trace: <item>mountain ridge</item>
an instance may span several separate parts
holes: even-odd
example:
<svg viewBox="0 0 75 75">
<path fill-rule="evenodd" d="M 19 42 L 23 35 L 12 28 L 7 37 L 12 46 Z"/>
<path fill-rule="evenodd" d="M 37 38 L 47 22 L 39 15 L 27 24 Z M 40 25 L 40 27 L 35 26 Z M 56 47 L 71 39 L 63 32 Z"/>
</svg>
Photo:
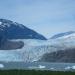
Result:
<svg viewBox="0 0 75 75">
<path fill-rule="evenodd" d="M 67 36 L 75 33 L 75 31 L 67 31 L 69 32 L 59 33 L 51 37 L 50 39 L 56 39 Z"/>
<path fill-rule="evenodd" d="M 7 38 L 7 39 L 40 39 L 40 40 L 48 40 L 44 36 L 36 32 L 34 30 L 28 28 L 22 24 L 20 24 L 16 22 L 10 21 L 10 20 L 6 20 L 6 19 L 0 19 L 0 35 L 1 35 Z M 4 35 L 5 35 L 5 36 Z"/>
</svg>

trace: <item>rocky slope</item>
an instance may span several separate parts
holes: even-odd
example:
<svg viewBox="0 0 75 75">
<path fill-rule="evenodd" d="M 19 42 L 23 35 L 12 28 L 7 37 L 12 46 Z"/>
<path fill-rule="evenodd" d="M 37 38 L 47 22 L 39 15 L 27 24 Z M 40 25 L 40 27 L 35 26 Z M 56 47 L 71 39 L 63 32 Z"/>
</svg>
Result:
<svg viewBox="0 0 75 75">
<path fill-rule="evenodd" d="M 16 49 L 20 49 L 24 46 L 24 42 L 20 41 L 16 41 L 6 40 L 5 42 L 0 45 L 0 50 L 11 50 Z"/>
<path fill-rule="evenodd" d="M 73 49 L 61 50 L 55 52 L 49 53 L 47 53 L 42 56 L 41 61 L 48 62 L 64 62 L 71 63 L 75 63 L 75 48 Z"/>
</svg>

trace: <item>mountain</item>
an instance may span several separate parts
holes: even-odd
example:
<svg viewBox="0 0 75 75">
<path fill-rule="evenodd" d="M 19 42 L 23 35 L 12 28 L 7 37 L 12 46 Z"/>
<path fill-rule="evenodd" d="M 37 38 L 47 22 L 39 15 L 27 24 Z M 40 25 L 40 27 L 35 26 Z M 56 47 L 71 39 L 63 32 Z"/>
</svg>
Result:
<svg viewBox="0 0 75 75">
<path fill-rule="evenodd" d="M 52 39 L 46 40 L 46 38 L 34 31 L 28 28 L 21 24 L 18 24 L 18 23 L 3 19 L 0 19 L 0 61 L 16 61 L 31 62 L 37 61 L 52 62 L 75 62 L 75 58 L 74 60 L 75 54 L 75 32 L 73 31 L 68 32 L 64 33 L 60 33 L 63 35 L 56 38 L 57 39 Z"/>
<path fill-rule="evenodd" d="M 46 38 L 42 35 L 38 33 L 33 30 L 32 30 L 21 24 L 8 20 L 4 19 L 0 19 L 0 50 L 9 50 L 22 48 L 24 45 L 25 44 L 21 41 L 21 39 L 33 39 L 46 40 Z M 20 39 L 20 40 L 20 41 L 15 42 L 17 41 L 10 41 L 15 39 L 18 40 L 16 39 Z"/>
<path fill-rule="evenodd" d="M 42 35 L 38 33 L 31 29 L 30 29 L 23 25 L 9 20 L 4 19 L 0 19 L 0 40 L 1 38 L 14 39 L 33 39 L 46 40 L 46 38 Z"/>
<path fill-rule="evenodd" d="M 75 31 L 70 31 L 68 32 L 60 33 L 53 36 L 50 38 L 53 39 L 64 38 L 74 34 L 75 36 Z"/>
<path fill-rule="evenodd" d="M 75 63 L 75 33 L 73 32 L 69 32 L 69 34 L 63 36 L 55 39 L 49 39 L 52 40 L 56 41 L 54 42 L 49 46 L 53 47 L 52 52 L 48 52 L 44 54 L 43 55 L 39 61 L 48 62 L 64 62 L 71 63 Z M 55 47 L 55 52 L 54 50 Z M 51 49 L 50 48 L 50 50 L 51 50 Z"/>
</svg>

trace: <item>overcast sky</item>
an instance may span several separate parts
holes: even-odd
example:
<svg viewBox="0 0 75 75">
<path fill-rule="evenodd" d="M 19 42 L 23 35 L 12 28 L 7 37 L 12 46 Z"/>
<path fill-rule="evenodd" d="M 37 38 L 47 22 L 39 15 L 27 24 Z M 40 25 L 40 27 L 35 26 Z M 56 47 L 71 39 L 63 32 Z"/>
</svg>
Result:
<svg viewBox="0 0 75 75">
<path fill-rule="evenodd" d="M 23 24 L 28 27 L 35 30 L 40 33 L 44 35 L 45 37 L 49 38 L 53 35 L 58 33 L 63 32 L 75 30 L 75 0 L 0 0 L 0 18 L 3 18 L 18 22 L 19 23 Z"/>
</svg>

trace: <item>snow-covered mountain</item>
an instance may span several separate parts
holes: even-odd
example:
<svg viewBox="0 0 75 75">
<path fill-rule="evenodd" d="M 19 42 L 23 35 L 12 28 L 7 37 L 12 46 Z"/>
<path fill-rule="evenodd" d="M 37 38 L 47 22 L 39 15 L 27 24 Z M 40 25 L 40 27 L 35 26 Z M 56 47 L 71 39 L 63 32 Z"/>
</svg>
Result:
<svg viewBox="0 0 75 75">
<path fill-rule="evenodd" d="M 9 20 L 4 19 L 0 19 L 0 38 L 4 38 L 2 37 L 9 39 L 35 39 L 46 40 L 46 38 L 42 35 L 36 32 L 31 29 L 30 29 L 23 25 Z"/>
<path fill-rule="evenodd" d="M 52 39 L 58 39 L 70 37 L 75 37 L 75 31 L 70 31 L 68 32 L 60 33 L 55 35 L 50 38 Z"/>
<path fill-rule="evenodd" d="M 5 62 L 12 61 L 17 61 L 30 62 L 39 61 L 43 61 L 43 59 L 41 58 L 45 57 L 43 58 L 47 57 L 46 59 L 49 59 L 48 63 L 49 61 L 50 63 L 50 59 L 53 59 L 54 60 L 54 57 L 51 57 L 54 56 L 55 54 L 55 58 L 56 56 L 55 61 L 56 59 L 57 58 L 63 53 L 64 56 L 60 57 L 61 61 L 63 57 L 64 59 L 65 57 L 66 56 L 66 60 L 68 59 L 67 57 L 69 53 L 70 53 L 70 51 L 72 51 L 70 55 L 71 56 L 74 51 L 75 53 L 74 48 L 75 50 L 75 32 L 73 31 L 68 32 L 66 33 L 62 33 L 64 34 L 60 36 L 56 39 L 52 38 L 54 39 L 45 40 L 47 39 L 45 38 L 41 35 L 30 29 L 29 29 L 26 27 L 22 25 L 8 20 L 2 19 L 0 19 L 0 44 L 1 48 L 0 49 L 0 61 L 7 61 Z M 67 52 L 68 53 L 67 56 L 65 55 L 66 53 L 64 52 Z M 1 44 L 1 42 L 3 44 L 1 47 Z M 59 60 L 57 59 L 57 63 Z M 45 60 L 46 63 L 47 60 Z M 3 40 L 4 42 L 2 42 Z M 49 55 L 53 55 L 51 56 Z M 4 37 L 4 40 L 3 39 Z"/>
</svg>

